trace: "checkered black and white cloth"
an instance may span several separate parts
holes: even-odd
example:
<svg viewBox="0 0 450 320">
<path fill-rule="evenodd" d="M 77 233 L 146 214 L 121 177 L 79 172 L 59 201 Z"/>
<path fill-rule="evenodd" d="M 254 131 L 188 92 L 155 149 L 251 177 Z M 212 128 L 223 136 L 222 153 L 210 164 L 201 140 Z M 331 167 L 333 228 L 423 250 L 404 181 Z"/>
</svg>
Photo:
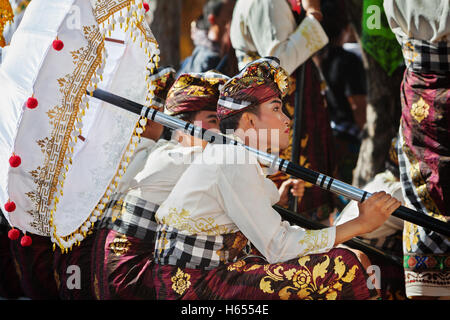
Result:
<svg viewBox="0 0 450 320">
<path fill-rule="evenodd" d="M 410 70 L 418 72 L 443 72 L 450 71 L 450 42 L 443 42 L 431 43 L 431 42 L 414 39 L 407 39 L 402 45 L 403 54 L 404 56 L 406 65 Z"/>
<path fill-rule="evenodd" d="M 157 225 L 155 219 L 155 214 L 159 206 L 153 203 L 144 200 L 134 196 L 128 195 L 118 194 L 113 196 L 108 204 L 103 217 L 96 227 L 99 229 L 106 228 L 143 240 L 150 241 L 154 241 Z"/>
<path fill-rule="evenodd" d="M 225 251 L 222 257 L 218 255 L 218 251 L 223 249 L 225 244 L 223 236 L 192 235 L 188 235 L 181 233 L 176 229 L 167 225 L 159 224 L 158 223 L 154 254 L 155 256 L 155 263 L 162 265 L 174 265 L 185 268 L 201 269 L 208 270 L 215 268 L 224 263 L 235 262 L 239 258 L 230 259 L 229 253 Z M 249 241 L 243 251 L 248 255 L 251 249 Z"/>
</svg>

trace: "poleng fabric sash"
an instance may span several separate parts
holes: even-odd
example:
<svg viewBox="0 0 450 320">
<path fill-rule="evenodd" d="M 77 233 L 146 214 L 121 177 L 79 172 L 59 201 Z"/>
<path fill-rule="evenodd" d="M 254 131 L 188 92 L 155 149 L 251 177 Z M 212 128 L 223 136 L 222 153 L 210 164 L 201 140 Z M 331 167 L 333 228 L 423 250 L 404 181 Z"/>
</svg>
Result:
<svg viewBox="0 0 450 320">
<path fill-rule="evenodd" d="M 427 41 L 415 39 L 408 39 L 403 42 L 402 47 L 403 54 L 406 66 L 412 71 L 417 72 L 441 72 L 450 71 L 450 43 L 444 41 L 433 43 Z"/>
<path fill-rule="evenodd" d="M 128 236 L 131 236 L 143 240 L 154 241 L 157 225 L 155 219 L 155 214 L 159 207 L 159 206 L 153 203 L 134 196 L 121 194 L 117 194 L 111 198 L 111 199 L 107 206 L 104 217 L 100 221 L 97 227 L 98 229 L 105 228 L 119 232 Z"/>
<path fill-rule="evenodd" d="M 215 235 L 190 235 L 184 234 L 175 228 L 162 224 L 158 224 L 155 248 L 155 263 L 162 265 L 172 265 L 186 268 L 210 270 L 226 263 L 234 262 L 241 258 L 250 254 L 251 248 L 251 244 L 241 232 L 214 236 Z"/>
</svg>

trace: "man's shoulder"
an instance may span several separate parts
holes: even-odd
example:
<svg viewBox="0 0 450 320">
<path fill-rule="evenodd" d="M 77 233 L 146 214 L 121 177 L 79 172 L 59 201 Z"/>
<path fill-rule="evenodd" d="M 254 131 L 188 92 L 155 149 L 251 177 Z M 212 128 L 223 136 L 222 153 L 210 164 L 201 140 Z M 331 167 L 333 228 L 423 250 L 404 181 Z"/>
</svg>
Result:
<svg viewBox="0 0 450 320">
<path fill-rule="evenodd" d="M 228 169 L 232 166 L 258 165 L 257 157 L 242 145 L 226 144 L 208 144 L 201 156 L 196 159 L 196 162 L 199 163 L 211 165 L 215 165 L 219 167 Z"/>
</svg>

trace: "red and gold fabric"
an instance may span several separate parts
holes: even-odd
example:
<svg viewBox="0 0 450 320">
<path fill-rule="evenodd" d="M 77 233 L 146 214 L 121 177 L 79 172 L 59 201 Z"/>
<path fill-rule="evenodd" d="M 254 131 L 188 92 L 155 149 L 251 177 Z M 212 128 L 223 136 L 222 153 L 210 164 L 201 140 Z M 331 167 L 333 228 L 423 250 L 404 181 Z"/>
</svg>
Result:
<svg viewBox="0 0 450 320">
<path fill-rule="evenodd" d="M 219 119 L 223 119 L 237 113 L 241 112 L 246 109 L 263 103 L 274 97 L 283 97 L 287 94 L 288 86 L 288 75 L 280 66 L 278 58 L 272 57 L 265 57 L 249 63 L 240 73 L 227 82 L 221 90 L 220 97 L 218 103 L 217 111 Z"/>
<path fill-rule="evenodd" d="M 247 300 L 322 300 L 373 299 L 378 297 L 376 290 L 367 288 L 368 277 L 361 263 L 351 251 L 343 248 L 335 248 L 326 253 L 307 255 L 281 263 L 269 264 L 257 250 L 253 248 L 250 254 L 246 254 L 237 261 L 223 263 L 219 266 L 210 270 L 199 268 L 195 269 L 166 264 L 155 264 L 153 268 L 153 277 L 157 300 L 203 300 L 224 299 Z M 227 252 L 228 259 L 243 255 L 243 235 L 239 232 L 231 235 L 219 252 L 223 254 Z"/>
<path fill-rule="evenodd" d="M 204 73 L 197 73 L 183 74 L 178 77 L 168 92 L 165 106 L 164 113 L 173 116 L 182 113 L 206 110 L 211 111 L 216 111 L 217 107 L 217 102 L 219 95 L 219 89 L 230 78 L 214 71 L 209 71 Z"/>
<path fill-rule="evenodd" d="M 417 72 L 406 69 L 401 88 L 402 115 L 399 136 L 399 159 L 400 175 L 407 204 L 413 208 L 426 214 L 443 221 L 449 221 L 450 211 L 450 115 L 448 107 L 450 103 L 450 75 L 448 71 L 441 73 L 431 73 Z M 405 221 L 403 236 L 405 278 L 406 291 L 408 296 L 450 296 L 450 239 L 437 233 Z"/>
</svg>

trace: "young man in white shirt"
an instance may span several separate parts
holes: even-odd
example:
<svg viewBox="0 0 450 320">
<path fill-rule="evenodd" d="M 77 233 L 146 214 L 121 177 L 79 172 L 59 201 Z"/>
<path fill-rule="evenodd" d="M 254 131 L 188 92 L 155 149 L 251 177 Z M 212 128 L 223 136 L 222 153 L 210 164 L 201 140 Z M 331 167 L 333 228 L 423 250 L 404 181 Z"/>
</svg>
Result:
<svg viewBox="0 0 450 320">
<path fill-rule="evenodd" d="M 178 179 L 196 155 L 202 152 L 203 148 L 200 140 L 178 131 L 173 134 L 157 123 L 143 134 L 147 144 L 151 143 L 152 147 L 145 150 L 144 156 L 136 156 L 130 164 L 136 168 L 118 188 L 119 192 L 113 195 L 97 232 L 92 257 L 92 268 L 96 298 L 101 300 L 118 299 L 137 300 L 154 299 L 154 295 L 151 273 L 156 226 L 154 214 L 159 206 L 167 197 Z M 181 74 L 166 93 L 167 97 L 164 106 L 164 113 L 198 125 L 206 129 L 219 129 L 219 123 L 216 113 L 216 106 L 219 95 L 219 86 L 224 84 L 229 78 L 214 72 Z M 161 135 L 165 137 L 156 142 Z"/>
<path fill-rule="evenodd" d="M 335 246 L 381 225 L 400 204 L 397 200 L 384 193 L 376 193 L 359 206 L 360 212 L 359 217 L 343 225 L 315 231 L 303 229 L 283 221 L 272 206 L 279 201 L 280 196 L 274 183 L 266 178 L 255 156 L 241 146 L 227 145 L 208 145 L 203 152 L 184 173 L 165 202 L 161 205 L 156 214 L 158 225 L 153 276 L 157 299 L 363 299 L 377 297 L 376 291 L 367 288 L 366 280 L 367 276 L 361 264 L 352 252 Z M 247 145 L 266 151 L 276 152 L 288 146 L 289 120 L 283 112 L 281 98 L 286 92 L 287 76 L 276 58 L 264 58 L 251 63 L 221 89 L 221 94 L 218 104 L 218 116 L 221 121 L 221 131 L 227 133 L 228 128 L 236 130 L 233 137 Z"/>
</svg>

